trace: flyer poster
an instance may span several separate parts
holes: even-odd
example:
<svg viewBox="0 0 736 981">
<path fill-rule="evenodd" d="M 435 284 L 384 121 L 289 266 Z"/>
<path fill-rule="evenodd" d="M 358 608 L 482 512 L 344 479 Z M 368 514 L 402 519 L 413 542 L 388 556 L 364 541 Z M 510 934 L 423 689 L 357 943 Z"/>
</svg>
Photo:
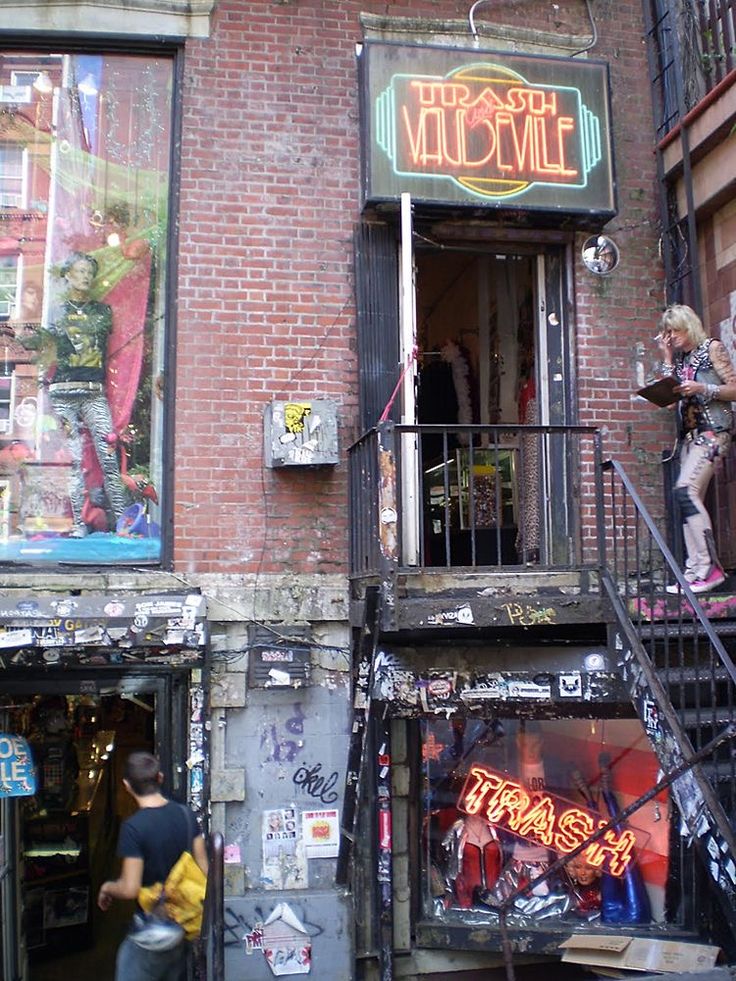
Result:
<svg viewBox="0 0 736 981">
<path fill-rule="evenodd" d="M 302 843 L 297 834 L 297 815 L 294 808 L 271 809 L 263 811 L 262 838 L 263 868 L 262 883 L 266 889 L 287 889 L 306 888 L 306 865 Z"/>
<path fill-rule="evenodd" d="M 320 858 L 334 858 L 338 856 L 339 848 L 339 814 L 337 809 L 306 811 L 302 814 L 304 847 L 307 859 Z"/>
</svg>

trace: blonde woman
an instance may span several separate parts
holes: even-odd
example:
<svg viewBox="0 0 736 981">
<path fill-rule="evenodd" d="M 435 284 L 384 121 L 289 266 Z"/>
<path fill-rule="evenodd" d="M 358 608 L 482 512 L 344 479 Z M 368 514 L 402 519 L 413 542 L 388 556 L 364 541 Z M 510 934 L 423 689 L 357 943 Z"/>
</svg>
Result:
<svg viewBox="0 0 736 981">
<path fill-rule="evenodd" d="M 680 473 L 676 484 L 675 493 L 680 507 L 687 558 L 684 575 L 694 593 L 705 593 L 723 584 L 725 574 L 716 553 L 711 521 L 704 503 L 704 498 L 718 457 L 724 455 L 730 446 L 733 430 L 732 400 L 736 399 L 736 374 L 727 350 L 721 341 L 709 337 L 698 315 L 689 306 L 676 304 L 666 308 L 661 320 L 661 331 L 658 341 L 662 357 L 662 373 L 676 378 L 679 383 L 675 391 L 682 396 L 677 405 L 680 443 Z M 668 592 L 678 592 L 677 584 L 668 587 Z"/>
</svg>

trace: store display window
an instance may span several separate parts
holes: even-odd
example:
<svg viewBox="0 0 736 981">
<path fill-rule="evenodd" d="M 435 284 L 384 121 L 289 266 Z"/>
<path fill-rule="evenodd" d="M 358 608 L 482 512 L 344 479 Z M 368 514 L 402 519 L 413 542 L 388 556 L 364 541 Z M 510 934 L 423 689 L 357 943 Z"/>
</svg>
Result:
<svg viewBox="0 0 736 981">
<path fill-rule="evenodd" d="M 665 890 L 668 872 L 671 827 L 669 793 L 664 791 L 535 887 L 532 882 L 561 857 L 571 853 L 597 830 L 657 783 L 659 766 L 640 722 L 634 719 L 572 720 L 465 719 L 426 720 L 421 723 L 423 920 L 498 924 L 498 908 L 519 888 L 530 883 L 531 891 L 521 891 L 508 912 L 508 925 L 548 929 L 555 924 L 597 926 L 657 924 L 666 921 Z"/>
<path fill-rule="evenodd" d="M 159 562 L 163 461 L 166 298 L 171 175 L 173 57 L 111 53 L 58 53 L 4 50 L 0 56 L 0 372 L 7 387 L 5 418 L 0 418 L 0 480 L 6 482 L 8 505 L 0 536 L 0 562 L 47 563 L 68 562 L 101 564 Z"/>
</svg>

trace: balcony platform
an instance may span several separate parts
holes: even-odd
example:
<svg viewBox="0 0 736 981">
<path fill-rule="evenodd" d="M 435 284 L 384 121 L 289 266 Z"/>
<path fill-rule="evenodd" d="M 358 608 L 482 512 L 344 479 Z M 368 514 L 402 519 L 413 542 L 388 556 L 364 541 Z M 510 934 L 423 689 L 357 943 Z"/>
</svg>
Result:
<svg viewBox="0 0 736 981">
<path fill-rule="evenodd" d="M 396 576 L 393 595 L 386 593 L 389 585 L 385 583 L 381 633 L 475 636 L 479 629 L 506 632 L 516 630 L 524 631 L 565 627 L 601 626 L 614 620 L 610 604 L 599 591 L 597 571 L 589 569 L 558 571 L 535 569 L 509 569 L 480 572 L 476 569 L 451 569 L 403 571 Z M 375 578 L 358 578 L 351 582 L 351 621 L 355 627 L 364 623 L 364 604 L 367 586 L 379 584 Z"/>
</svg>

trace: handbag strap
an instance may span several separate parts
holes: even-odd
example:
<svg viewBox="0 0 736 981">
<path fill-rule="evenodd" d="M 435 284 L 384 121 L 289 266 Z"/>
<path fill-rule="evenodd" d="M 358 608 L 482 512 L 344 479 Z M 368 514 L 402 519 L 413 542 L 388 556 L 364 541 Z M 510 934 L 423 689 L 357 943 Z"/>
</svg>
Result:
<svg viewBox="0 0 736 981">
<path fill-rule="evenodd" d="M 190 812 L 187 806 L 179 802 L 175 802 L 179 806 L 184 817 L 186 830 L 186 844 L 182 850 L 182 854 L 187 851 L 191 851 L 193 840 L 191 829 L 191 825 L 189 816 Z M 154 906 L 154 910 L 158 908 L 163 907 L 166 901 L 166 880 L 171 873 L 171 869 L 162 883 L 160 894 Z"/>
<path fill-rule="evenodd" d="M 193 834 L 191 820 L 191 812 L 187 805 L 180 803 L 179 804 L 185 818 L 186 838 L 187 843 L 183 851 L 191 851 L 195 835 Z"/>
</svg>

